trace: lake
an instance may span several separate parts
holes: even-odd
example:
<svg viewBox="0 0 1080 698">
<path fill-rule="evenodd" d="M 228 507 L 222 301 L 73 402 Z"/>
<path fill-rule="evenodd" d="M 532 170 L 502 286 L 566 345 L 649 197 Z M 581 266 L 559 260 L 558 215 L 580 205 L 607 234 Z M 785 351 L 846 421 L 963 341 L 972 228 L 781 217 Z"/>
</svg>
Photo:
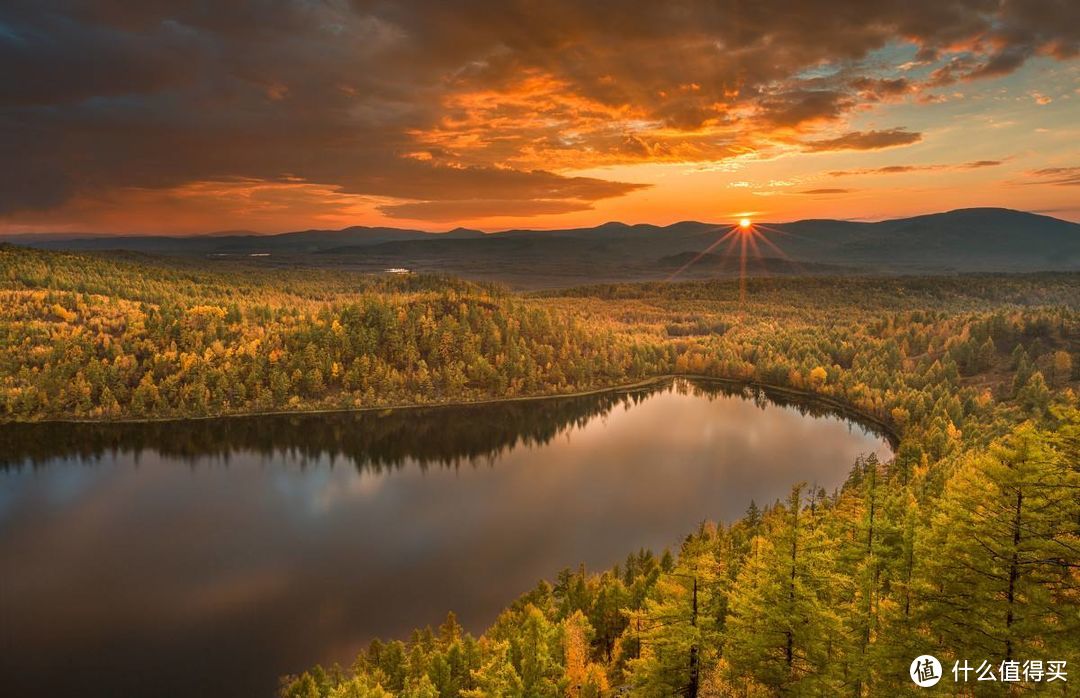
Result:
<svg viewBox="0 0 1080 698">
<path fill-rule="evenodd" d="M 604 570 L 640 548 L 673 548 L 704 519 L 730 521 L 741 516 L 752 499 L 762 505 L 783 497 L 798 480 L 836 489 L 860 454 L 891 455 L 885 436 L 827 408 L 744 387 L 677 380 L 638 390 L 577 397 L 419 410 L 255 417 L 145 424 L 0 426 L 0 670 L 7 695 L 151 696 L 273 696 L 279 676 L 321 662 L 347 664 L 374 637 L 405 639 L 413 627 L 439 624 L 452 609 L 469 631 L 482 631 L 510 601 L 566 566 Z"/>
</svg>

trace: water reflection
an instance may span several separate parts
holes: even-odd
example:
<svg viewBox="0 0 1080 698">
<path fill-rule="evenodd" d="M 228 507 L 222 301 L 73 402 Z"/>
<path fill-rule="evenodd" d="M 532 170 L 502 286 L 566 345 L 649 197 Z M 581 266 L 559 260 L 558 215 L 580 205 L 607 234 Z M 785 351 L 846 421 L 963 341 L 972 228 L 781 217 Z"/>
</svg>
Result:
<svg viewBox="0 0 1080 698">
<path fill-rule="evenodd" d="M 858 454 L 889 451 L 881 436 L 814 405 L 783 403 L 733 386 L 679 382 L 638 391 L 557 400 L 379 414 L 336 414 L 139 425 L 24 425 L 0 430 L 4 467 L 0 476 L 0 669 L 14 695 L 271 695 L 278 675 L 319 662 L 346 661 L 373 636 L 400 637 L 417 625 L 436 624 L 452 608 L 472 630 L 481 630 L 511 598 L 566 565 L 609 566 L 640 546 L 662 549 L 705 518 L 732 520 L 754 497 L 760 503 L 781 497 L 797 479 L 837 487 Z"/>
<path fill-rule="evenodd" d="M 831 406 L 784 393 L 727 382 L 678 379 L 632 390 L 573 397 L 419 409 L 264 416 L 203 420 L 115 424 L 79 423 L 53 424 L 14 424 L 0 427 L 0 467 L 40 465 L 59 458 L 93 462 L 120 454 L 150 452 L 195 465 L 211 456 L 226 461 L 237 452 L 287 456 L 302 464 L 321 459 L 351 462 L 358 470 L 398 468 L 410 461 L 424 468 L 432 465 L 457 466 L 465 462 L 491 461 L 519 446 L 545 445 L 568 429 L 583 427 L 590 419 L 637 404 L 658 392 L 674 391 L 703 398 L 738 397 L 750 400 L 763 409 L 768 405 L 786 406 L 805 416 L 852 417 Z M 874 425 L 863 422 L 862 428 L 885 439 L 891 437 Z"/>
</svg>

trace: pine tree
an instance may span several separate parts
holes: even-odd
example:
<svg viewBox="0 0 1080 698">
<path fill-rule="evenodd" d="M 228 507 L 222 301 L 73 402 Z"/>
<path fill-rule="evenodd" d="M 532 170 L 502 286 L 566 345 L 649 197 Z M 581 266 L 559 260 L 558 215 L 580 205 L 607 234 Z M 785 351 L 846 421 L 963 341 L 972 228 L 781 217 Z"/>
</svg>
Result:
<svg viewBox="0 0 1080 698">
<path fill-rule="evenodd" d="M 393 694 L 383 688 L 380 684 L 371 682 L 363 677 L 354 677 L 354 678 L 341 682 L 324 694 L 328 698 L 394 698 Z"/>
<path fill-rule="evenodd" d="M 825 691 L 831 684 L 827 672 L 835 650 L 832 645 L 839 629 L 839 619 L 831 609 L 827 593 L 835 582 L 830 549 L 812 514 L 803 507 L 802 484 L 793 488 L 785 507 L 779 506 L 769 514 L 769 536 L 759 536 L 753 540 L 750 553 L 739 572 L 730 596 L 724 656 L 729 666 L 729 680 L 736 685 L 760 684 L 779 692 L 802 692 Z"/>
<path fill-rule="evenodd" d="M 476 687 L 462 692 L 463 698 L 525 698 L 526 694 L 521 679 L 510 660 L 510 647 L 508 641 L 492 642 L 482 651 L 486 658 L 481 668 L 472 672 L 472 677 Z"/>
<path fill-rule="evenodd" d="M 687 540 L 671 570 L 660 575 L 650 595 L 640 610 L 630 614 L 630 625 L 627 632 L 632 633 L 640 644 L 640 656 L 630 661 L 628 667 L 633 685 L 644 695 L 668 695 L 674 693 L 690 696 L 699 696 L 702 675 L 706 667 L 716 662 L 721 644 L 721 626 L 726 610 L 726 588 L 719 584 L 718 567 L 711 545 L 711 536 L 699 534 Z"/>
<path fill-rule="evenodd" d="M 410 680 L 401 693 L 401 698 L 440 698 L 439 691 L 426 674 L 417 679 Z"/>
<path fill-rule="evenodd" d="M 1017 401 L 1027 412 L 1041 415 L 1046 409 L 1050 400 L 1050 393 L 1045 380 L 1041 372 L 1035 371 L 1017 395 Z"/>
<path fill-rule="evenodd" d="M 524 610 L 519 632 L 511 639 L 512 655 L 521 679 L 523 690 L 527 696 L 538 698 L 558 695 L 557 684 L 563 670 L 556 660 L 558 653 L 558 638 L 556 629 L 540 610 L 530 604 Z"/>
<path fill-rule="evenodd" d="M 1020 426 L 986 453 L 967 456 L 949 481 L 919 557 L 928 562 L 920 568 L 921 623 L 947 656 L 970 657 L 984 656 L 1006 661 L 1045 656 L 1069 656 L 1080 636 L 1080 615 L 1076 610 L 1080 601 L 1080 538 L 1076 532 L 1080 514 L 1080 451 L 1068 439 L 1076 429 L 1077 418 L 1074 411 L 1057 434 L 1040 431 L 1031 425 Z"/>
<path fill-rule="evenodd" d="M 588 618 L 591 626 L 595 631 L 595 641 L 604 659 L 608 662 L 612 660 L 617 638 L 621 635 L 627 624 L 627 620 L 622 611 L 630 603 L 629 592 L 616 571 L 602 574 L 597 584 L 597 588 Z"/>
<path fill-rule="evenodd" d="M 300 676 L 284 685 L 280 692 L 281 698 L 321 698 L 321 693 L 318 685 L 314 677 L 308 672 L 304 672 Z"/>
</svg>

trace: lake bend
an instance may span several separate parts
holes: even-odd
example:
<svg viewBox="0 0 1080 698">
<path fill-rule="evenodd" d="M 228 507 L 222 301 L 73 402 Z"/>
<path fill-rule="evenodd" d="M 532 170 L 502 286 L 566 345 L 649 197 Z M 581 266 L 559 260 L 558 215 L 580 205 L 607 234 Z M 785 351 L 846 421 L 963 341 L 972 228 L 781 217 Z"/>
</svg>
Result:
<svg viewBox="0 0 1080 698">
<path fill-rule="evenodd" d="M 482 631 L 510 601 L 564 568 L 606 569 L 640 548 L 676 548 L 680 539 L 704 520 L 731 522 L 752 502 L 771 504 L 799 481 L 835 490 L 861 454 L 891 458 L 889 438 L 872 426 L 813 401 L 727 384 L 675 378 L 651 387 L 583 396 L 455 407 L 127 424 L 25 424 L 0 426 L 0 666 L 11 695 L 152 696 L 273 696 L 280 676 L 318 663 L 347 665 L 374 637 L 406 639 L 413 628 L 439 624 L 451 609 L 471 632 Z"/>
</svg>

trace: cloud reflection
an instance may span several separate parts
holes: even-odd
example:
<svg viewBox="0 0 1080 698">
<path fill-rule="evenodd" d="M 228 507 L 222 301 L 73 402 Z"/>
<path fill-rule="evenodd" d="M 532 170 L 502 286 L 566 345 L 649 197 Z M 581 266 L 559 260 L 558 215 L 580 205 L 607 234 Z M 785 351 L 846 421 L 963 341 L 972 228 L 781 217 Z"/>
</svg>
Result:
<svg viewBox="0 0 1080 698">
<path fill-rule="evenodd" d="M 0 569 L 5 570 L 0 604 L 5 640 L 0 667 L 19 690 L 85 691 L 95 675 L 120 676 L 108 689 L 128 694 L 185 695 L 269 694 L 278 675 L 321 661 L 349 661 L 351 652 L 374 636 L 400 637 L 416 626 L 437 623 L 452 608 L 469 628 L 480 630 L 514 596 L 566 565 L 609 566 L 635 548 L 670 546 L 704 518 L 730 520 L 740 515 L 752 497 L 762 504 L 782 496 L 797 479 L 833 488 L 842 481 L 857 454 L 889 451 L 882 438 L 828 413 L 804 414 L 799 407 L 681 383 L 629 400 L 607 398 L 562 409 L 532 405 L 540 423 L 517 422 L 515 439 L 499 427 L 459 440 L 441 460 L 420 442 L 365 454 L 345 448 L 350 457 L 332 466 L 332 455 L 365 421 L 343 430 L 330 414 L 303 418 L 295 431 L 277 430 L 278 442 L 252 440 L 257 430 L 232 425 L 229 440 L 170 430 L 185 448 L 160 453 L 144 439 L 124 430 L 105 439 L 113 448 L 80 456 L 38 457 L 37 466 L 0 469 L 1 488 L 10 495 L 8 516 L 0 526 Z M 442 411 L 435 415 L 413 414 L 405 420 L 416 433 L 425 433 L 425 420 L 455 423 Z M 394 441 L 393 419 L 380 437 L 361 442 L 377 450 Z M 498 413 L 465 410 L 466 423 L 484 424 Z M 492 455 L 455 461 L 454 451 L 478 456 L 485 439 Z M 319 420 L 336 427 L 322 433 L 309 427 Z M 70 490 L 72 471 L 81 473 L 81 487 Z M 392 455 L 395 467 L 376 466 Z"/>
</svg>

